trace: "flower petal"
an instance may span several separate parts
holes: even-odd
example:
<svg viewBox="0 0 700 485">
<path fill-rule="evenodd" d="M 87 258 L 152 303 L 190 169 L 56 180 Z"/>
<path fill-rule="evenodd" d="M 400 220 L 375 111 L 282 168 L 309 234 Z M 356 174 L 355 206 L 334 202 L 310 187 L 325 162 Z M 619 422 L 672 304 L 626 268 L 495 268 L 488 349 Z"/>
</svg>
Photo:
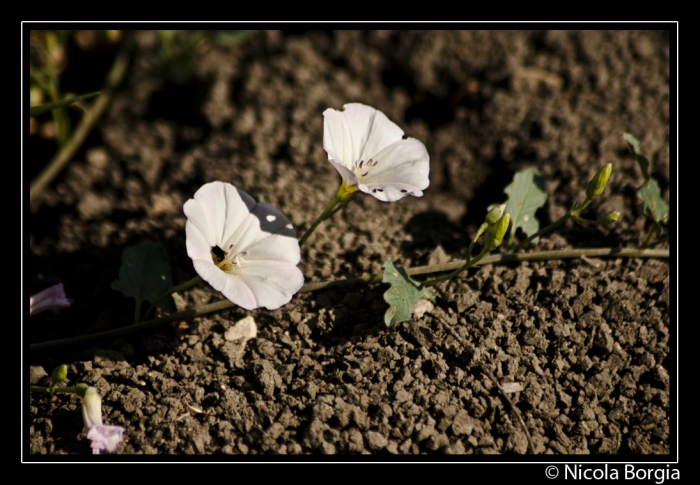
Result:
<svg viewBox="0 0 700 485">
<path fill-rule="evenodd" d="M 358 186 L 362 191 L 370 194 L 382 201 L 395 201 L 407 195 L 422 196 L 422 191 L 429 186 L 429 156 L 423 143 L 413 138 L 409 138 L 404 140 L 400 140 L 387 147 L 373 157 L 377 165 L 373 167 Z"/>
<path fill-rule="evenodd" d="M 70 303 L 66 297 L 63 284 L 59 283 L 40 292 L 30 297 L 30 316 L 46 310 L 53 309 L 66 308 L 70 306 Z"/>
<path fill-rule="evenodd" d="M 328 109 L 324 111 L 324 149 L 332 151 L 341 157 L 341 161 L 348 169 L 353 170 L 355 162 L 367 161 L 383 149 L 402 138 L 404 132 L 381 112 L 369 106 L 358 103 L 349 103 L 344 105 L 343 111 Z"/>
<path fill-rule="evenodd" d="M 194 198 L 187 201 L 184 207 L 184 211 L 188 219 L 204 236 L 210 247 L 216 245 L 222 245 L 240 225 L 256 203 L 252 197 L 236 188 L 231 184 L 215 181 L 204 185 L 195 193 Z"/>
<path fill-rule="evenodd" d="M 295 265 L 300 262 L 300 251 L 298 241 L 290 221 L 277 209 L 267 204 L 257 203 L 229 239 L 223 243 L 222 248 L 227 252 L 232 245 L 232 250 L 236 253 L 246 251 L 250 254 L 245 259 L 267 259 L 290 262 Z"/>
<path fill-rule="evenodd" d="M 327 150 L 328 155 L 328 159 L 340 174 L 343 180 L 347 186 L 356 186 L 359 182 L 357 177 L 355 173 L 351 170 L 347 168 L 332 150 Z"/>
<path fill-rule="evenodd" d="M 115 451 L 118 445 L 122 440 L 125 429 L 120 426 L 97 425 L 92 427 L 91 427 L 87 433 L 87 438 L 91 440 L 91 447 L 93 451 L 93 454 L 98 454 L 103 450 L 111 453 Z"/>
<path fill-rule="evenodd" d="M 276 261 L 254 260 L 244 260 L 242 267 L 236 275 L 239 281 L 243 283 L 255 297 L 257 303 L 251 307 L 238 303 L 242 307 L 250 310 L 262 306 L 270 310 L 274 310 L 288 303 L 304 284 L 304 277 L 300 270 L 295 265 Z"/>
<path fill-rule="evenodd" d="M 186 228 L 188 255 L 192 258 L 196 272 L 214 288 L 220 291 L 232 302 L 250 311 L 263 305 L 271 310 L 289 302 L 294 294 L 303 286 L 304 276 L 296 266 L 300 260 L 299 244 L 290 221 L 278 209 L 266 204 L 257 204 L 245 193 L 228 184 L 215 182 L 204 186 L 185 205 L 185 212 L 188 218 Z M 210 248 L 216 244 L 227 254 L 227 260 L 218 266 L 213 260 Z M 226 226 L 223 230 L 218 225 Z"/>
<path fill-rule="evenodd" d="M 84 420 L 84 425 L 87 430 L 95 426 L 103 424 L 101 410 L 101 398 L 96 388 L 91 386 L 87 388 L 82 399 L 82 412 Z"/>
</svg>

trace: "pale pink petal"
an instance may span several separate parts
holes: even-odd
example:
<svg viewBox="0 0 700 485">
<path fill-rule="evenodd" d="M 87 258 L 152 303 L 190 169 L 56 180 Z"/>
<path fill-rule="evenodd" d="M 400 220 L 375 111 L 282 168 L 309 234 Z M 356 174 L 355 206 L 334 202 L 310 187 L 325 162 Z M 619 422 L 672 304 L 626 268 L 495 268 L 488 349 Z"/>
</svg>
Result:
<svg viewBox="0 0 700 485">
<path fill-rule="evenodd" d="M 91 440 L 91 447 L 93 451 L 93 454 L 99 454 L 103 451 L 110 453 L 114 452 L 123 438 L 124 428 L 120 426 L 100 425 L 96 425 L 89 429 L 87 433 L 87 438 Z"/>
<path fill-rule="evenodd" d="M 63 284 L 59 283 L 40 292 L 30 297 L 30 316 L 50 309 L 54 309 L 66 308 L 70 306 L 70 302 L 66 297 Z"/>
</svg>

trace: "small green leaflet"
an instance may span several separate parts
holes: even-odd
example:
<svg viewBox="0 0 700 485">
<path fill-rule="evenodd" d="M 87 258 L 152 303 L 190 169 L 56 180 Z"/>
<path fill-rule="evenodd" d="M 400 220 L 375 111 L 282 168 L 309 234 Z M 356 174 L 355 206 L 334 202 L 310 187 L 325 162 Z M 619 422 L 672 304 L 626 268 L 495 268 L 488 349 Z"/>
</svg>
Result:
<svg viewBox="0 0 700 485">
<path fill-rule="evenodd" d="M 645 213 L 655 221 L 658 222 L 665 222 L 669 215 L 669 208 L 662 197 L 660 188 L 656 180 L 652 177 L 644 182 L 641 187 L 637 190 L 637 197 L 643 202 Z"/>
<path fill-rule="evenodd" d="M 657 181 L 650 175 L 650 163 L 647 158 L 641 154 L 641 146 L 639 140 L 630 133 L 624 133 L 623 137 L 634 154 L 641 171 L 645 180 L 643 184 L 637 190 L 637 197 L 644 203 L 644 212 L 656 222 L 663 222 L 667 220 L 669 215 L 669 208 L 663 199 L 660 188 Z"/>
<path fill-rule="evenodd" d="M 512 221 L 510 241 L 518 226 L 528 237 L 539 230 L 539 222 L 535 216 L 536 211 L 543 206 L 547 199 L 547 194 L 544 188 L 544 179 L 540 171 L 536 168 L 532 167 L 521 171 L 515 174 L 513 182 L 504 189 L 509 198 L 506 204 L 505 212 L 510 214 Z M 539 237 L 532 241 L 534 245 L 539 241 Z"/>
<path fill-rule="evenodd" d="M 145 240 L 137 245 L 125 248 L 122 254 L 122 264 L 119 271 L 119 279 L 112 282 L 111 287 L 115 290 L 119 291 L 127 297 L 134 297 L 138 302 L 147 301 L 153 303 L 161 296 L 171 289 L 171 270 L 167 255 L 161 246 L 152 241 Z M 175 312 L 176 308 L 172 295 L 170 295 L 157 305 L 166 312 Z"/>
<path fill-rule="evenodd" d="M 627 143 L 630 149 L 633 153 L 639 166 L 645 181 L 649 180 L 651 178 L 649 173 L 650 167 L 650 163 L 646 157 L 641 154 L 641 145 L 638 139 L 631 134 L 627 132 L 623 134 L 623 138 Z"/>
<path fill-rule="evenodd" d="M 435 304 L 436 294 L 410 278 L 406 273 L 405 269 L 401 268 L 396 268 L 389 258 L 383 266 L 384 272 L 382 280 L 383 283 L 388 283 L 392 286 L 384 293 L 384 299 L 390 306 L 384 317 L 384 322 L 387 327 L 392 327 L 394 324 L 410 320 L 413 314 L 415 304 L 421 299 L 426 299 Z"/>
</svg>

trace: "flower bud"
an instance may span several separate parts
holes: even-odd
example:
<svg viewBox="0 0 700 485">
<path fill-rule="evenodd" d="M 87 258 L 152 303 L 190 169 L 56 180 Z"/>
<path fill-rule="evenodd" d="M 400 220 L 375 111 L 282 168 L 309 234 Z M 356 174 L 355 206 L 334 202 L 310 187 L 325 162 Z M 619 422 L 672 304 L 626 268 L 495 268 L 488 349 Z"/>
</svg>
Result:
<svg viewBox="0 0 700 485">
<path fill-rule="evenodd" d="M 493 224 L 497 222 L 502 216 L 506 206 L 505 203 L 495 207 L 488 212 L 486 216 L 485 221 L 489 224 Z"/>
<path fill-rule="evenodd" d="M 87 438 L 91 441 L 91 447 L 94 454 L 99 454 L 103 451 L 110 453 L 114 452 L 118 445 L 123 440 L 124 428 L 120 426 L 103 425 L 101 410 L 101 398 L 95 387 L 87 387 L 84 394 L 82 404 L 82 410 Z"/>
<path fill-rule="evenodd" d="M 85 428 L 88 430 L 94 426 L 103 424 L 101 410 L 101 399 L 96 387 L 88 387 L 86 390 L 82 400 L 82 413 L 83 415 Z"/>
<path fill-rule="evenodd" d="M 619 219 L 620 213 L 621 212 L 615 211 L 611 211 L 607 213 L 598 221 L 599 224 L 604 226 L 607 227 L 611 226 Z"/>
<path fill-rule="evenodd" d="M 587 187 L 586 195 L 589 200 L 593 199 L 601 195 L 606 185 L 611 173 L 612 168 L 612 164 L 608 163 L 598 171 L 594 177 L 592 178 Z"/>
<path fill-rule="evenodd" d="M 504 237 L 508 230 L 510 221 L 510 215 L 506 212 L 491 228 L 487 236 L 486 245 L 490 251 L 496 249 L 501 245 L 503 237 Z"/>
<path fill-rule="evenodd" d="M 56 386 L 62 382 L 66 379 L 68 370 L 67 365 L 63 364 L 53 370 L 51 376 L 52 382 L 52 386 Z"/>
</svg>

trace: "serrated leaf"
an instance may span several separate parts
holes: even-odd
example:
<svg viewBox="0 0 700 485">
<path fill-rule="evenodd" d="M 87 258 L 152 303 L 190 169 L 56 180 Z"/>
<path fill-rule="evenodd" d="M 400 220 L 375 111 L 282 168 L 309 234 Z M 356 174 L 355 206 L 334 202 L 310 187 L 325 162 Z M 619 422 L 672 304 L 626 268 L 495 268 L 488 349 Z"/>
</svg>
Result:
<svg viewBox="0 0 700 485">
<path fill-rule="evenodd" d="M 513 182 L 504 189 L 509 198 L 504 212 L 510 214 L 512 223 L 511 230 L 514 234 L 518 227 L 528 236 L 534 234 L 539 231 L 539 222 L 535 216 L 536 211 L 543 206 L 547 199 L 547 194 L 544 187 L 544 177 L 538 169 L 533 167 L 521 171 L 515 174 Z M 532 241 L 534 245 L 539 241 L 539 237 Z"/>
<path fill-rule="evenodd" d="M 385 314 L 384 321 L 386 326 L 390 327 L 397 323 L 410 320 L 413 314 L 414 308 L 417 302 L 421 299 L 426 299 L 435 304 L 436 294 L 410 278 L 406 273 L 405 269 L 396 267 L 389 258 L 383 266 L 384 272 L 382 280 L 383 283 L 388 283 L 392 286 L 383 294 L 384 300 L 391 306 Z"/>
<path fill-rule="evenodd" d="M 657 222 L 665 222 L 669 215 L 669 208 L 662 197 L 660 188 L 657 182 L 654 178 L 650 178 L 643 183 L 641 187 L 637 191 L 637 195 L 644 205 L 644 210 L 646 214 Z"/>
<path fill-rule="evenodd" d="M 40 105 L 30 107 L 30 116 L 37 116 L 47 111 L 64 107 L 74 103 L 100 94 L 100 92 L 94 92 L 54 102 L 47 103 Z"/>
<path fill-rule="evenodd" d="M 645 181 L 650 179 L 651 177 L 649 172 L 650 168 L 650 163 L 646 157 L 641 154 L 641 145 L 638 139 L 631 134 L 627 132 L 623 134 L 623 138 L 627 143 L 630 149 L 634 154 L 643 176 Z"/>
<path fill-rule="evenodd" d="M 139 302 L 146 301 L 153 303 L 171 288 L 171 270 L 167 255 L 161 246 L 154 242 L 145 240 L 135 246 L 125 248 L 122 254 L 122 264 L 119 271 L 119 279 L 112 282 L 111 287 L 128 297 L 133 297 Z M 159 307 L 168 312 L 175 312 L 176 308 L 172 295 L 170 295 L 159 303 Z"/>
</svg>

